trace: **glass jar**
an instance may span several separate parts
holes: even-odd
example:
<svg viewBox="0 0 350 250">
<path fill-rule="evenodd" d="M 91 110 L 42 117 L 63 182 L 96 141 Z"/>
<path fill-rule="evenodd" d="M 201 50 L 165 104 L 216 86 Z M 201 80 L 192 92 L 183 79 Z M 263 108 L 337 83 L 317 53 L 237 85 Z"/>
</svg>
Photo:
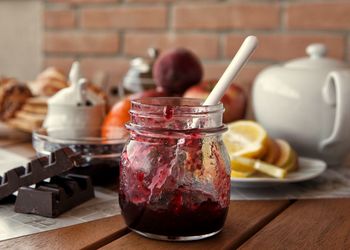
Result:
<svg viewBox="0 0 350 250">
<path fill-rule="evenodd" d="M 221 231 L 228 211 L 230 194 L 230 171 L 229 158 L 222 140 L 222 134 L 227 128 L 222 123 L 223 107 L 222 103 L 211 106 L 201 106 L 202 101 L 198 99 L 190 99 L 175 97 L 164 97 L 162 98 L 145 98 L 132 101 L 130 113 L 132 118 L 126 126 L 130 133 L 130 137 L 124 148 L 121 156 L 119 201 L 125 221 L 130 229 L 144 236 L 157 239 L 181 241 L 202 239 L 216 234 Z"/>
</svg>

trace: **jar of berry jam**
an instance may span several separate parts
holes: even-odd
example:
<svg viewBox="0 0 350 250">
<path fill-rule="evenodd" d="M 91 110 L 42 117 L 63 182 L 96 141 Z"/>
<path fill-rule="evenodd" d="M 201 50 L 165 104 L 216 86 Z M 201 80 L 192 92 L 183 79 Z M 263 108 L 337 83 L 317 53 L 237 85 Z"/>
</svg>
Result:
<svg viewBox="0 0 350 250">
<path fill-rule="evenodd" d="M 130 133 L 130 137 L 124 148 L 121 156 L 119 201 L 125 221 L 130 229 L 144 236 L 157 239 L 181 241 L 202 239 L 216 234 L 221 231 L 228 211 L 230 194 L 230 171 L 229 158 L 222 140 L 222 133 L 227 129 L 222 123 L 223 105 L 201 106 L 202 101 L 198 99 L 189 99 L 176 97 L 146 98 L 132 101 L 130 113 L 132 118 L 126 126 Z"/>
</svg>

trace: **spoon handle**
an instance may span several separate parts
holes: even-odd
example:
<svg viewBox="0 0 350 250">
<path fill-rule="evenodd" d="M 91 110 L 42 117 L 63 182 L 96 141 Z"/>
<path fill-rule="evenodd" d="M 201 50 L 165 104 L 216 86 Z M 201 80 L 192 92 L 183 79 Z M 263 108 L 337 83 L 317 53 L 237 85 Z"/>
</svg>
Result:
<svg viewBox="0 0 350 250">
<path fill-rule="evenodd" d="M 255 49 L 258 43 L 257 37 L 253 36 L 248 36 L 244 41 L 234 57 L 229 65 L 209 95 L 205 101 L 203 105 L 214 105 L 218 103 L 224 94 L 226 90 L 230 85 L 233 79 L 236 77 L 240 70 L 245 64 L 248 60 L 249 57 Z"/>
</svg>

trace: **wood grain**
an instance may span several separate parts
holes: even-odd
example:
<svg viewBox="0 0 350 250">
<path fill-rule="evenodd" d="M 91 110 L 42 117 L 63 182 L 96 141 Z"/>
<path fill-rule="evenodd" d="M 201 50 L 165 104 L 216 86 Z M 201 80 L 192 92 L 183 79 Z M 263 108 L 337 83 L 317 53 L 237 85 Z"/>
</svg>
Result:
<svg viewBox="0 0 350 250">
<path fill-rule="evenodd" d="M 33 249 L 87 249 L 95 249 L 108 243 L 129 232 L 128 231 L 121 216 L 119 215 L 111 217 L 72 226 L 49 231 L 32 235 L 25 236 L 5 241 L 0 242 L 0 249 L 24 249 L 28 250 Z"/>
<path fill-rule="evenodd" d="M 103 249 L 116 249 L 120 250 L 127 249 L 140 249 L 144 250 L 167 249 L 229 249 L 235 248 L 241 244 L 265 225 L 288 206 L 291 203 L 288 201 L 231 201 L 229 213 L 223 231 L 218 235 L 208 239 L 199 241 L 178 243 L 152 240 L 140 236 L 135 233 L 130 233 L 114 241 L 102 248 Z"/>
<path fill-rule="evenodd" d="M 297 201 L 267 225 L 253 237 L 240 247 L 240 249 L 299 249 L 350 249 L 350 199 L 329 199 L 325 200 L 309 200 Z"/>
</svg>

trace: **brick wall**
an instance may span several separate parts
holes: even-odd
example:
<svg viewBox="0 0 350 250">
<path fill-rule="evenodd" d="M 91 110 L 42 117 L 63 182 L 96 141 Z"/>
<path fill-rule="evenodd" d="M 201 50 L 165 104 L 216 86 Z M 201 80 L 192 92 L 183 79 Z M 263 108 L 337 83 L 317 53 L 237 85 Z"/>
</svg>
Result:
<svg viewBox="0 0 350 250">
<path fill-rule="evenodd" d="M 153 46 L 163 49 L 178 46 L 183 46 L 192 50 L 201 58 L 205 68 L 205 79 L 212 79 L 220 76 L 245 36 L 251 34 L 257 35 L 260 41 L 259 47 L 250 62 L 240 75 L 238 80 L 241 84 L 249 85 L 260 70 L 268 65 L 304 55 L 305 46 L 313 42 L 323 42 L 329 47 L 329 56 L 345 60 L 349 60 L 350 16 L 350 1 L 290 0 L 237 0 L 233 1 L 217 0 L 95 0 L 46 0 L 44 18 L 45 28 L 44 45 L 45 65 L 55 65 L 67 70 L 73 59 L 80 59 L 86 76 L 91 76 L 96 72 L 102 70 L 108 72 L 113 82 L 118 82 L 127 69 L 129 60 L 136 56 L 145 56 L 147 48 Z"/>
</svg>

